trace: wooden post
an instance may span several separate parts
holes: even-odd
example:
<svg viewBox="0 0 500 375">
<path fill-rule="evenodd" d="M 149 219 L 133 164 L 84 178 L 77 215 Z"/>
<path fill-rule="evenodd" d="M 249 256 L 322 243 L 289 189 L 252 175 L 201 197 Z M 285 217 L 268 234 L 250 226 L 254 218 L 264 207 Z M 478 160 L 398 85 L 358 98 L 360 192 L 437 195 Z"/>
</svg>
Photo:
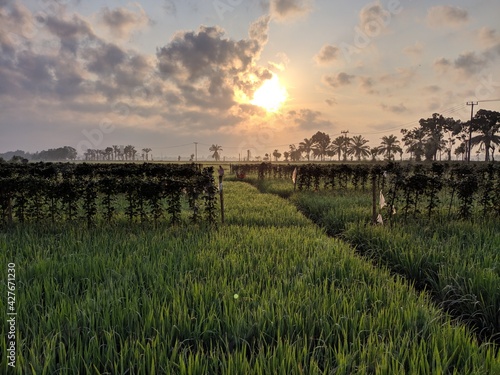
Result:
<svg viewBox="0 0 500 375">
<path fill-rule="evenodd" d="M 223 225 L 224 223 L 224 204 L 223 187 L 223 183 L 224 169 L 221 167 L 223 166 L 219 166 L 218 172 L 219 176 L 219 192 L 220 196 L 221 212 L 221 221 Z"/>
<path fill-rule="evenodd" d="M 296 191 L 297 175 L 297 168 L 296 166 L 292 174 L 292 180 L 294 184 L 294 192 Z"/>
<path fill-rule="evenodd" d="M 377 224 L 377 219 L 378 215 L 377 210 L 377 193 L 376 195 L 377 188 L 376 184 L 377 180 L 377 175 L 373 173 L 372 178 L 372 224 Z"/>
</svg>

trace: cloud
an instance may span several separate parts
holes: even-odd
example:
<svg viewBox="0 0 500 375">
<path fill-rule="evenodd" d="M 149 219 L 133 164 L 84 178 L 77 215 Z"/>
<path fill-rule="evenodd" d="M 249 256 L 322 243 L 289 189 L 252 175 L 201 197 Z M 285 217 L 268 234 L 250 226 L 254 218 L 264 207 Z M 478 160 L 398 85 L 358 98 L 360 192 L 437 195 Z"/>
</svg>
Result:
<svg viewBox="0 0 500 375">
<path fill-rule="evenodd" d="M 270 5 L 270 13 L 272 18 L 276 19 L 280 21 L 292 20 L 305 15 L 312 11 L 313 0 L 271 0 Z"/>
<path fill-rule="evenodd" d="M 405 88 L 411 85 L 414 80 L 416 76 L 416 68 L 397 68 L 395 73 L 386 74 L 380 77 L 379 82 L 388 85 L 391 87 Z"/>
<path fill-rule="evenodd" d="M 61 46 L 61 50 L 70 52 L 76 54 L 84 39 L 88 41 L 96 40 L 97 39 L 89 23 L 78 16 L 74 15 L 69 20 L 53 15 L 47 17 L 45 23 L 47 28 L 51 34 L 59 38 Z"/>
<path fill-rule="evenodd" d="M 474 52 L 467 52 L 460 55 L 454 62 L 454 66 L 457 70 L 465 75 L 469 75 L 477 73 L 483 70 L 487 65 L 488 61 L 485 57 L 479 56 Z"/>
<path fill-rule="evenodd" d="M 496 30 L 488 27 L 483 27 L 477 31 L 477 37 L 479 41 L 480 44 L 485 47 L 490 47 L 500 43 L 500 36 L 498 36 Z"/>
<path fill-rule="evenodd" d="M 330 64 L 334 62 L 339 58 L 340 50 L 338 47 L 330 45 L 324 45 L 319 52 L 314 58 L 314 59 L 318 65 L 326 65 Z"/>
<path fill-rule="evenodd" d="M 403 52 L 407 55 L 413 57 L 418 57 L 422 55 L 424 48 L 424 47 L 423 43 L 417 41 L 412 45 L 408 46 L 403 49 Z"/>
<path fill-rule="evenodd" d="M 462 26 L 469 21 L 469 15 L 467 10 L 455 6 L 445 5 L 443 6 L 435 6 L 429 9 L 428 11 L 426 20 L 428 25 L 432 28 L 440 28 L 449 27 L 454 28 Z"/>
<path fill-rule="evenodd" d="M 268 40 L 269 25 L 271 16 L 266 15 L 261 17 L 250 25 L 249 31 L 249 35 L 250 39 L 255 40 L 261 45 L 267 44 Z"/>
<path fill-rule="evenodd" d="M 168 15 L 172 15 L 176 16 L 177 14 L 177 6 L 174 0 L 164 0 L 164 3 L 163 8 Z"/>
<path fill-rule="evenodd" d="M 391 112 L 397 114 L 408 112 L 408 108 L 402 103 L 401 103 L 398 105 L 387 105 L 382 103 L 381 106 L 383 110 Z"/>
<path fill-rule="evenodd" d="M 355 77 L 354 75 L 350 75 L 344 72 L 340 72 L 337 76 L 323 76 L 322 81 L 326 84 L 334 88 L 342 86 L 350 85 Z"/>
<path fill-rule="evenodd" d="M 442 90 L 441 87 L 440 87 L 436 85 L 429 85 L 425 87 L 421 90 L 425 93 L 436 93 L 441 91 Z"/>
<path fill-rule="evenodd" d="M 433 64 L 434 69 L 437 73 L 442 74 L 447 72 L 452 65 L 451 61 L 443 57 L 436 60 Z"/>
<path fill-rule="evenodd" d="M 139 4 L 135 3 L 136 10 L 130 10 L 124 7 L 115 8 L 111 10 L 107 7 L 102 8 L 98 15 L 99 22 L 109 30 L 112 35 L 118 38 L 128 38 L 133 31 L 143 28 L 150 22 L 149 18 L 143 9 Z"/>
<path fill-rule="evenodd" d="M 359 26 L 363 32 L 372 37 L 377 36 L 386 28 L 391 17 L 389 12 L 383 8 L 379 1 L 369 4 L 362 9 L 359 14 L 360 22 Z"/>
<path fill-rule="evenodd" d="M 297 111 L 289 111 L 287 117 L 301 128 L 301 130 L 310 130 L 331 131 L 333 124 L 332 122 L 328 120 L 322 119 L 323 114 L 319 111 L 315 111 L 310 109 L 301 109 Z"/>
<path fill-rule="evenodd" d="M 375 83 L 373 78 L 369 77 L 360 77 L 361 82 L 360 85 L 360 86 L 366 93 L 371 94 L 378 94 L 378 91 L 374 90 Z"/>
<path fill-rule="evenodd" d="M 337 104 L 337 102 L 335 98 L 329 98 L 324 101 L 326 102 L 328 106 L 332 107 Z"/>
</svg>

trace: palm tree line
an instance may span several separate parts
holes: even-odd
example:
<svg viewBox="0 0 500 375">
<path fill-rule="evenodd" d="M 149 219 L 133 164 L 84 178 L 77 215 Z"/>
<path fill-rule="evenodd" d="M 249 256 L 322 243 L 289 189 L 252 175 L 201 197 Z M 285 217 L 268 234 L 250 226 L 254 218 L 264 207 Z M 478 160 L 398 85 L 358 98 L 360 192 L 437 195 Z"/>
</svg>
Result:
<svg viewBox="0 0 500 375">
<path fill-rule="evenodd" d="M 471 121 L 464 122 L 450 118 L 445 118 L 442 114 L 434 113 L 430 118 L 420 119 L 419 125 L 412 129 L 401 129 L 402 137 L 401 141 L 395 135 L 383 136 L 378 146 L 370 147 L 368 140 L 361 135 L 348 136 L 348 132 L 344 132 L 339 136 L 333 139 L 326 133 L 319 131 L 309 138 L 306 138 L 297 145 L 293 144 L 289 145 L 289 149 L 281 153 L 277 149 L 271 154 L 266 153 L 262 161 L 270 161 L 272 155 L 277 162 L 283 156 L 285 161 L 318 160 L 322 161 L 327 159 L 340 161 L 357 160 L 377 160 L 377 157 L 381 157 L 385 160 L 396 160 L 397 157 L 402 160 L 404 151 L 410 155 L 410 160 L 423 161 L 452 160 L 452 153 L 458 159 L 471 161 L 471 153 L 475 146 L 477 154 L 484 153 L 486 162 L 494 160 L 495 147 L 500 145 L 500 113 L 495 111 L 479 110 Z M 260 161 L 261 157 L 256 157 L 256 161 Z"/>
<path fill-rule="evenodd" d="M 129 161 L 139 160 L 138 153 L 134 146 L 128 145 L 124 147 L 116 145 L 111 146 L 104 149 L 88 149 L 84 154 L 85 160 L 93 160 L 95 161 L 100 160 L 104 161 L 108 160 L 109 161 L 113 160 L 116 161 L 120 160 Z M 150 148 L 143 148 L 140 157 L 142 160 L 149 161 L 149 153 L 153 150 Z"/>
</svg>

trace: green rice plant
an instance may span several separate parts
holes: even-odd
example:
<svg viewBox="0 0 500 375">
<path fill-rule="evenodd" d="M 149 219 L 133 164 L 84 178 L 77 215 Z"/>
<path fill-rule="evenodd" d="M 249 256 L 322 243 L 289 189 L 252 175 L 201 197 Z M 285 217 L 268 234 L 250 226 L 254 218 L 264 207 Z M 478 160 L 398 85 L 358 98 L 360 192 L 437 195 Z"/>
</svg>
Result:
<svg viewBox="0 0 500 375">
<path fill-rule="evenodd" d="M 274 195 L 260 193 L 251 185 L 239 182 L 225 182 L 226 224 L 216 229 L 208 225 L 174 226 L 160 222 L 157 228 L 146 226 L 98 226 L 83 230 L 67 223 L 57 227 L 13 227 L 0 234 L 0 263 L 16 262 L 17 276 L 17 359 L 15 373 L 30 374 L 121 373 L 192 374 L 203 373 L 226 374 L 349 374 L 400 373 L 489 374 L 500 372 L 500 359 L 491 346 L 478 344 L 467 328 L 457 325 L 430 303 L 427 296 L 412 289 L 402 279 L 363 260 L 346 244 L 327 235 L 299 212 L 294 205 Z M 9 370 L 4 355 L 0 360 L 0 370 L 5 373 Z M 4 333 L 0 339 L 0 350 L 6 351 L 6 337 Z"/>
</svg>

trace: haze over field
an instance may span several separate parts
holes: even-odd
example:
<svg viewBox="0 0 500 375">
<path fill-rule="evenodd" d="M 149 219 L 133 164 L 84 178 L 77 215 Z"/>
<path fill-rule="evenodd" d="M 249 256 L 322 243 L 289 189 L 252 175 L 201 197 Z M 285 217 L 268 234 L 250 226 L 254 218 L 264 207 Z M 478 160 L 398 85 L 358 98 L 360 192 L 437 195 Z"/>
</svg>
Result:
<svg viewBox="0 0 500 375">
<path fill-rule="evenodd" d="M 76 148 L 81 156 L 86 149 L 133 144 L 138 150 L 149 146 L 152 155 L 181 155 L 187 157 L 194 152 L 194 142 L 198 142 L 198 156 L 208 156 L 210 144 L 222 145 L 222 156 L 246 155 L 248 149 L 256 156 L 276 149 L 283 150 L 318 131 L 327 132 L 333 139 L 347 129 L 350 135 L 362 134 L 376 146 L 384 135 L 394 134 L 401 138 L 400 129 L 416 127 L 420 118 L 428 118 L 435 112 L 462 120 L 470 118 L 469 101 L 484 101 L 474 108 L 500 111 L 500 102 L 488 101 L 500 98 L 500 30 L 498 26 L 499 1 L 420 1 L 400 0 L 335 2 L 324 0 L 187 0 L 143 1 L 139 2 L 79 0 L 0 0 L 0 152 L 21 149 L 30 152 L 67 145 Z"/>
</svg>

